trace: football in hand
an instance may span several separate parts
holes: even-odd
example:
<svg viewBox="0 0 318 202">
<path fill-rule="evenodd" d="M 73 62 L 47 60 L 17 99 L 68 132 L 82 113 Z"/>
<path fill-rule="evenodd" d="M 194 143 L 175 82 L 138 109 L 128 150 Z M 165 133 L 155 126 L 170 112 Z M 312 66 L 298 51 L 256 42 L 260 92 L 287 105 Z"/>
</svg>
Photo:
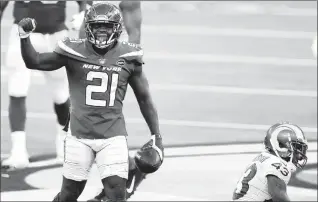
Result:
<svg viewBox="0 0 318 202">
<path fill-rule="evenodd" d="M 154 148 L 150 147 L 142 149 L 138 150 L 135 156 L 135 162 L 140 171 L 144 173 L 152 173 L 158 170 L 162 163 L 162 161 L 159 154 Z"/>
</svg>

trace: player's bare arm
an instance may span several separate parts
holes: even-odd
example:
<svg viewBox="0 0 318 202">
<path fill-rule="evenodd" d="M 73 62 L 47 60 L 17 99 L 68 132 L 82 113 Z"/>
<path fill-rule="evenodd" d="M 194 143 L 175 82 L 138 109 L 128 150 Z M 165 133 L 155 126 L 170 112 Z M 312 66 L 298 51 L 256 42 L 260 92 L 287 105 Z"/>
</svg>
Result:
<svg viewBox="0 0 318 202">
<path fill-rule="evenodd" d="M 141 5 L 140 1 L 122 1 L 119 5 L 120 8 L 122 12 L 125 27 L 129 37 L 128 40 L 132 43 L 140 44 L 141 32 L 142 14 L 141 9 Z"/>
<path fill-rule="evenodd" d="M 38 53 L 33 46 L 30 40 L 29 34 L 35 29 L 36 23 L 33 19 L 29 18 L 25 18 L 19 22 L 19 32 L 21 43 L 21 52 L 22 56 L 27 68 L 32 69 L 34 69 L 44 71 L 51 71 L 56 70 L 64 66 L 65 65 L 65 61 L 63 57 L 53 52 L 43 53 Z"/>
<path fill-rule="evenodd" d="M 158 116 L 157 111 L 153 102 L 152 99 L 149 89 L 149 84 L 147 79 L 143 71 L 141 66 L 140 66 L 138 67 L 137 67 L 129 81 L 129 83 L 133 90 L 139 105 L 142 114 L 145 120 L 146 121 L 151 132 L 151 134 L 160 134 Z"/>
<path fill-rule="evenodd" d="M 148 81 L 143 71 L 141 66 L 138 66 L 135 70 L 132 76 L 129 81 L 129 83 L 133 90 L 137 99 L 141 112 L 145 120 L 146 121 L 151 132 L 151 140 L 146 143 L 137 153 L 135 157 L 135 161 L 137 166 L 142 172 L 147 173 L 152 173 L 158 170 L 163 162 L 164 158 L 164 148 L 163 146 L 159 128 L 159 123 L 157 111 L 151 97 Z"/>
<path fill-rule="evenodd" d="M 22 56 L 27 68 L 32 69 L 44 71 L 51 71 L 56 70 L 64 66 L 63 62 L 63 58 L 59 55 L 53 52 L 43 53 L 38 53 L 34 48 L 31 42 L 29 37 L 27 38 L 21 39 L 21 52 Z"/>
<path fill-rule="evenodd" d="M 10 1 L 0 1 L 0 21 L 1 21 L 3 13 L 9 2 Z"/>
<path fill-rule="evenodd" d="M 287 194 L 287 186 L 285 182 L 281 179 L 276 176 L 272 175 L 267 175 L 268 189 L 269 192 L 271 196 L 273 201 L 290 201 L 290 200 Z"/>
</svg>

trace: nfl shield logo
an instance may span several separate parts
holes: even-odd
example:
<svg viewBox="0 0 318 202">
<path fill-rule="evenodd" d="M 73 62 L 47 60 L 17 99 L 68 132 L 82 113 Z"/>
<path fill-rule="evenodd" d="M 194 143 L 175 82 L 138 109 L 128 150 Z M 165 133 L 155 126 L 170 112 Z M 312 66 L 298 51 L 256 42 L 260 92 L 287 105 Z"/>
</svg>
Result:
<svg viewBox="0 0 318 202">
<path fill-rule="evenodd" d="M 106 59 L 99 59 L 99 63 L 103 65 L 104 64 L 106 63 Z"/>
</svg>

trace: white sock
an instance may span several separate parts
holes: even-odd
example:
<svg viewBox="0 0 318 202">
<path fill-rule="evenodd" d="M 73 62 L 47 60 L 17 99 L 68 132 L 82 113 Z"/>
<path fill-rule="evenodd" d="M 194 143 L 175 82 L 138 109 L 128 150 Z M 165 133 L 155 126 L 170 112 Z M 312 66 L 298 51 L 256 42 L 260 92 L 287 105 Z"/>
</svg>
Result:
<svg viewBox="0 0 318 202">
<path fill-rule="evenodd" d="M 26 139 L 26 135 L 25 131 L 16 131 L 11 133 L 11 138 L 12 144 L 11 155 L 16 155 L 14 154 L 20 155 L 21 153 L 23 154 L 27 154 Z"/>
</svg>

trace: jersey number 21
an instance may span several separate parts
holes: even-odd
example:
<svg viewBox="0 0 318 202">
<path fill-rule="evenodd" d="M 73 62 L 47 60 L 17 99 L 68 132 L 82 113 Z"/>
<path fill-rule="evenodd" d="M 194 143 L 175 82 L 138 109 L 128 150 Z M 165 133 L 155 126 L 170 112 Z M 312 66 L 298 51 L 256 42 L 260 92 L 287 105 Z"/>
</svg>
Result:
<svg viewBox="0 0 318 202">
<path fill-rule="evenodd" d="M 106 107 L 108 105 L 107 104 L 106 100 L 100 100 L 92 99 L 92 93 L 105 93 L 108 89 L 108 85 L 109 79 L 111 83 L 110 87 L 109 100 L 108 106 L 112 107 L 114 105 L 116 93 L 118 83 L 119 75 L 118 73 L 112 73 L 110 79 L 108 74 L 104 72 L 99 72 L 91 71 L 87 73 L 87 77 L 85 78 L 89 81 L 93 81 L 95 79 L 101 79 L 101 85 L 88 85 L 86 88 L 86 105 L 102 107 Z"/>
</svg>

